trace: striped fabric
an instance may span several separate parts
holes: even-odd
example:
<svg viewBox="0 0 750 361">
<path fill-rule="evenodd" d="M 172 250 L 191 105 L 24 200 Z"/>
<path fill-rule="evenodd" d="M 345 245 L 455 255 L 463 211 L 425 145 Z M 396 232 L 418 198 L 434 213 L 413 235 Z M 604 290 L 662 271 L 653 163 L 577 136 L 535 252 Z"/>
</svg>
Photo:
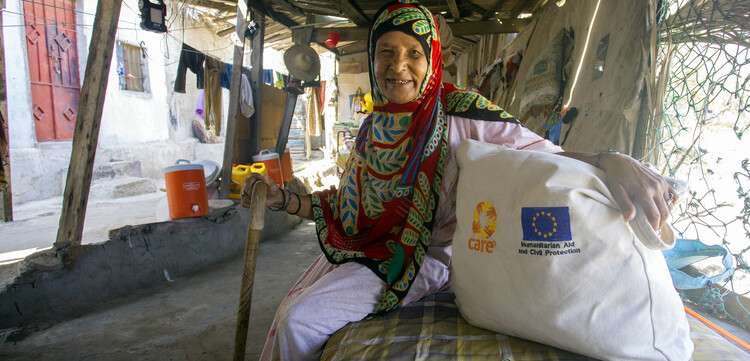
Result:
<svg viewBox="0 0 750 361">
<path fill-rule="evenodd" d="M 321 360 L 372 360 L 376 359 L 403 360 L 500 360 L 528 361 L 557 360 L 594 360 L 587 357 L 537 343 L 488 331 L 468 324 L 460 315 L 454 303 L 455 295 L 451 292 L 442 292 L 425 298 L 377 318 L 349 324 L 331 336 L 323 352 Z M 688 315 L 692 339 L 695 345 L 694 361 L 749 360 L 750 354 Z"/>
</svg>

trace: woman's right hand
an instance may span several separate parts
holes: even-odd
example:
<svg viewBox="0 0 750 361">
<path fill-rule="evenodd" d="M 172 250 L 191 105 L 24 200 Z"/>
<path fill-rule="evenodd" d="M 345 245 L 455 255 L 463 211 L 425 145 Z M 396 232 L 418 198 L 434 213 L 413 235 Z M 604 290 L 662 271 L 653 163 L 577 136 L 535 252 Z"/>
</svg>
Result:
<svg viewBox="0 0 750 361">
<path fill-rule="evenodd" d="M 268 187 L 266 201 L 266 205 L 264 206 L 277 208 L 283 206 L 283 190 L 281 190 L 278 184 L 267 175 L 261 175 L 257 173 L 251 173 L 245 180 L 241 193 L 241 203 L 243 207 L 249 208 L 251 204 L 251 199 L 253 187 L 253 184 L 258 181 L 264 182 Z"/>
</svg>

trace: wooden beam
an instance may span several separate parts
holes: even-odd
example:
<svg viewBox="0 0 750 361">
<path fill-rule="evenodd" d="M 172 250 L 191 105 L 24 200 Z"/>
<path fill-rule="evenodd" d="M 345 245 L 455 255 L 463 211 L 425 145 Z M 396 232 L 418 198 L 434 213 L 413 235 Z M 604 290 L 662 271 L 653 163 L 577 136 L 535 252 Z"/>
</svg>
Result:
<svg viewBox="0 0 750 361">
<path fill-rule="evenodd" d="M 252 50 L 251 59 L 252 69 L 251 73 L 252 77 L 251 83 L 253 91 L 255 111 L 254 115 L 251 120 L 250 127 L 251 132 L 248 147 L 248 155 L 259 154 L 262 137 L 263 117 L 262 101 L 263 93 L 263 70 L 264 68 L 263 59 L 265 32 L 265 16 L 255 10 L 252 16 L 256 23 L 258 23 L 259 27 L 252 41 Z"/>
<path fill-rule="evenodd" d="M 481 8 L 483 7 L 477 5 L 470 1 L 464 1 L 461 6 L 479 15 L 484 15 L 487 11 L 487 9 Z"/>
<path fill-rule="evenodd" d="M 511 10 L 510 17 L 512 19 L 514 19 L 518 17 L 518 15 L 524 11 L 529 11 L 533 10 L 532 5 L 536 4 L 537 0 L 522 0 Z"/>
<path fill-rule="evenodd" d="M 339 51 L 341 55 L 346 55 L 353 54 L 366 51 L 366 42 L 364 41 L 359 41 L 339 47 Z"/>
<path fill-rule="evenodd" d="M 515 33 L 519 32 L 530 23 L 530 19 L 507 19 L 501 23 L 495 20 L 487 21 L 480 21 L 453 23 L 448 23 L 454 36 L 479 35 L 505 33 Z M 313 42 L 320 43 L 324 43 L 329 31 L 337 31 L 341 37 L 340 42 L 356 41 L 361 42 L 366 41 L 369 29 L 361 27 L 338 27 L 334 28 L 317 28 L 313 30 L 312 37 Z M 364 49 L 364 44 L 357 45 L 357 49 Z M 340 48 L 345 49 L 346 45 Z"/>
<path fill-rule="evenodd" d="M 285 151 L 294 111 L 297 103 L 298 94 L 293 91 L 287 91 L 285 106 L 275 148 L 275 152 L 281 157 L 283 157 Z M 310 27 L 305 27 L 303 28 L 297 28 L 292 30 L 292 36 L 295 41 L 302 45 L 309 46 L 314 28 Z M 309 130 L 308 130 L 305 137 L 306 149 L 308 149 L 309 139 Z M 308 17 L 307 22 L 310 23 L 313 21 L 312 17 Z M 306 153 L 308 157 L 309 160 L 309 153 Z"/>
<path fill-rule="evenodd" d="M 226 130 L 224 143 L 225 147 L 221 175 L 220 199 L 229 199 L 232 169 L 232 165 L 236 163 L 235 158 L 235 146 L 238 139 L 238 135 L 236 131 L 238 115 L 240 104 L 242 70 L 244 55 L 245 40 L 243 32 L 242 40 L 242 44 L 234 46 L 232 74 L 230 80 L 229 105 Z M 245 0 L 238 0 L 236 10 L 238 19 L 243 20 L 247 19 L 249 9 Z M 256 115 L 259 111 L 256 103 Z"/>
<path fill-rule="evenodd" d="M 260 0 L 249 0 L 249 6 L 253 9 L 257 11 L 261 14 L 270 18 L 278 23 L 283 25 L 288 28 L 298 27 L 300 24 L 284 15 L 273 10 L 265 7 Z M 340 55 L 336 49 L 329 49 L 326 47 L 324 42 L 314 42 L 319 45 L 325 49 L 337 55 Z"/>
<path fill-rule="evenodd" d="M 236 6 L 229 5 L 224 3 L 210 0 L 189 0 L 188 5 L 198 6 L 210 9 L 218 10 L 224 12 L 232 12 L 236 10 Z"/>
<path fill-rule="evenodd" d="M 483 15 L 481 19 L 483 21 L 490 19 L 496 15 L 495 13 L 509 0 L 497 0 Z"/>
<path fill-rule="evenodd" d="M 282 8 L 292 14 L 298 16 L 303 16 L 305 15 L 300 9 L 295 6 L 288 0 L 280 0 L 274 3 L 278 4 L 281 8 Z"/>
<path fill-rule="evenodd" d="M 4 48 L 4 41 L 2 31 L 0 31 L 0 199 L 0 222 L 13 222 L 12 206 L 11 177 L 8 124 L 7 111 L 7 94 Z M 5 5 L 4 0 L 0 0 L 0 9 L 4 9 Z M 2 22 L 2 16 L 0 16 L 0 29 L 3 29 Z"/>
<path fill-rule="evenodd" d="M 347 18 L 353 22 L 358 26 L 363 27 L 369 27 L 370 23 L 370 19 L 362 12 L 360 8 L 355 5 L 351 0 L 341 0 L 341 9 L 345 16 Z"/>
<path fill-rule="evenodd" d="M 524 29 L 531 22 L 530 19 L 511 19 L 507 20 L 503 20 L 502 23 L 494 20 L 488 21 L 465 22 L 457 23 L 451 23 L 450 26 L 454 36 L 481 35 L 492 34 L 517 33 Z"/>
<path fill-rule="evenodd" d="M 318 43 L 325 43 L 329 32 L 334 31 L 340 35 L 340 42 L 355 41 L 364 41 L 367 39 L 369 28 L 363 27 L 335 27 L 333 28 L 314 28 L 312 34 L 312 41 Z"/>
<path fill-rule="evenodd" d="M 224 29 L 217 32 L 217 36 L 223 37 L 230 34 L 236 30 L 236 26 L 235 25 L 231 25 L 230 27 Z"/>
<path fill-rule="evenodd" d="M 80 245 L 81 241 L 90 187 L 102 113 L 107 87 L 114 44 L 122 1 L 118 0 L 99 0 L 93 26 L 83 83 L 79 100 L 78 113 L 72 143 L 72 149 L 65 187 L 60 221 L 56 240 L 54 245 L 56 249 L 65 249 L 73 245 Z"/>
<path fill-rule="evenodd" d="M 447 0 L 447 3 L 452 16 L 456 23 L 460 21 L 460 13 L 455 0 Z"/>
</svg>

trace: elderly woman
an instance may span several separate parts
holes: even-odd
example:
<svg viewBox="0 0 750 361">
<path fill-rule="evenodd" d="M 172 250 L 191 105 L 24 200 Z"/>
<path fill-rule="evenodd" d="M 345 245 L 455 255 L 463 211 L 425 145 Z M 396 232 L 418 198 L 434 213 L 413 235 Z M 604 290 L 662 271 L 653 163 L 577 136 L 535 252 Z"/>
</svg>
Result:
<svg viewBox="0 0 750 361">
<path fill-rule="evenodd" d="M 635 215 L 634 201 L 639 203 L 654 229 L 665 223 L 672 191 L 667 182 L 628 156 L 609 152 L 588 155 L 568 153 L 523 127 L 516 119 L 480 95 L 441 82 L 442 72 L 441 51 L 437 26 L 431 13 L 416 2 L 404 0 L 387 4 L 374 17 L 369 36 L 370 82 L 375 105 L 373 113 L 363 122 L 338 188 L 304 195 L 282 190 L 267 176 L 252 176 L 247 179 L 243 191 L 242 205 L 249 206 L 251 185 L 260 179 L 269 185 L 267 206 L 315 221 L 318 238 L 323 254 L 315 260 L 280 305 L 260 359 L 308 360 L 318 358 L 329 336 L 348 323 L 361 320 L 367 316 L 388 311 L 450 287 L 451 242 L 456 223 L 455 212 L 457 169 L 455 150 L 463 139 L 472 139 L 522 149 L 551 152 L 585 161 L 606 171 L 609 187 L 628 221 Z"/>
</svg>

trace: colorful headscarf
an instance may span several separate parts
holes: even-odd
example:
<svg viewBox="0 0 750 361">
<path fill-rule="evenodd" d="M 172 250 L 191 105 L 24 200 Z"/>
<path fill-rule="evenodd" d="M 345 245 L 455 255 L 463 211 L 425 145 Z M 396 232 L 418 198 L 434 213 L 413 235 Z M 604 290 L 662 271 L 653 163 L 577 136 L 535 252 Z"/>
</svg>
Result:
<svg viewBox="0 0 750 361">
<path fill-rule="evenodd" d="M 413 1 L 404 0 L 385 5 L 373 19 L 368 41 L 368 53 L 370 61 L 370 79 L 375 110 L 360 126 L 355 148 L 341 177 L 339 188 L 312 194 L 313 214 L 320 244 L 329 261 L 336 264 L 353 261 L 366 265 L 387 284 L 373 313 L 380 313 L 400 307 L 420 269 L 432 235 L 447 147 L 446 137 L 447 127 L 441 94 L 442 65 L 438 29 L 430 11 Z M 405 104 L 390 103 L 384 97 L 376 82 L 373 62 L 376 43 L 383 34 L 393 30 L 403 32 L 418 39 L 424 48 L 429 66 L 417 99 Z"/>
</svg>

